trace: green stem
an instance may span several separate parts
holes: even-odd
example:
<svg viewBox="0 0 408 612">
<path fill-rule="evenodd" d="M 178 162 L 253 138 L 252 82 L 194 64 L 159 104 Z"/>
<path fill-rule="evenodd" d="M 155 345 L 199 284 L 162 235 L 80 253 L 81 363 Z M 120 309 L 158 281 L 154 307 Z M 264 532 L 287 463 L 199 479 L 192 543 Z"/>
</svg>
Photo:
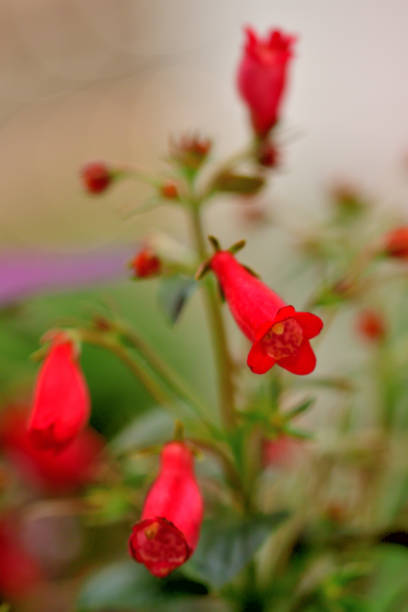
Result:
<svg viewBox="0 0 408 612">
<path fill-rule="evenodd" d="M 236 417 L 234 405 L 234 388 L 231 377 L 233 368 L 227 345 L 226 333 L 218 299 L 214 286 L 209 279 L 204 279 L 205 290 L 204 294 L 205 298 L 205 304 L 213 341 L 218 379 L 220 409 L 223 422 L 227 429 L 231 429 L 235 425 Z M 201 220 L 199 207 L 196 203 L 192 203 L 191 209 L 192 231 L 195 244 L 199 257 L 201 261 L 208 259 L 208 255 L 204 239 L 204 235 Z"/>
<path fill-rule="evenodd" d="M 159 404 L 167 407 L 171 405 L 171 398 L 165 393 L 161 387 L 155 380 L 128 352 L 125 348 L 114 339 L 110 337 L 105 333 L 101 333 L 96 331 L 84 329 L 80 329 L 79 332 L 81 340 L 87 343 L 102 347 L 108 350 L 121 359 L 145 387 L 150 394 Z"/>
<path fill-rule="evenodd" d="M 169 387 L 170 387 L 190 404 L 201 418 L 205 420 L 205 416 L 208 411 L 206 406 L 195 395 L 178 374 L 134 331 L 121 322 L 113 323 L 113 328 L 127 340 L 129 341 L 136 350 L 140 352 Z"/>
</svg>

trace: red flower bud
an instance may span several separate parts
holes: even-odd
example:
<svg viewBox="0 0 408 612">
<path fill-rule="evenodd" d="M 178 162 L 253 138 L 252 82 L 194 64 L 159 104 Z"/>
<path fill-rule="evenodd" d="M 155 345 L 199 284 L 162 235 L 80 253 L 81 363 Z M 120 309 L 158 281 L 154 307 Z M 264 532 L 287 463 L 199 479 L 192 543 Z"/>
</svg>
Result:
<svg viewBox="0 0 408 612">
<path fill-rule="evenodd" d="M 385 322 L 383 316 L 377 311 L 370 309 L 366 309 L 358 314 L 357 323 L 357 329 L 361 336 L 367 340 L 376 341 L 381 340 L 384 338 L 386 330 Z"/>
<path fill-rule="evenodd" d="M 160 192 L 163 198 L 168 199 L 177 199 L 179 196 L 179 192 L 177 184 L 173 181 L 170 180 L 165 182 L 160 186 Z"/>
<path fill-rule="evenodd" d="M 391 231 L 386 235 L 385 240 L 385 245 L 384 245 L 386 254 L 391 257 L 404 259 L 408 259 L 408 226 L 404 226 L 395 229 Z"/>
<path fill-rule="evenodd" d="M 197 545 L 203 514 L 203 503 L 194 472 L 193 455 L 186 445 L 180 442 L 172 442 L 165 445 L 161 454 L 161 466 L 159 475 L 150 489 L 146 498 L 141 519 L 133 528 L 129 541 L 130 553 L 137 562 L 143 563 L 152 574 L 158 577 L 164 577 L 188 560 Z"/>
<path fill-rule="evenodd" d="M 93 480 L 96 474 L 102 458 L 103 442 L 102 438 L 90 428 L 85 429 L 65 448 L 58 453 L 35 446 L 27 429 L 26 422 L 26 410 L 18 407 L 12 407 L 5 413 L 0 425 L 0 439 L 1 445 L 9 462 L 17 469 L 23 480 L 35 489 L 55 493 L 65 493 L 74 491 Z"/>
<path fill-rule="evenodd" d="M 161 260 L 149 246 L 144 246 L 138 253 L 130 263 L 130 266 L 134 274 L 134 278 L 148 278 L 160 274 L 161 268 Z"/>
<path fill-rule="evenodd" d="M 275 363 L 295 374 L 303 375 L 312 372 L 316 364 L 316 359 L 308 340 L 320 333 L 323 324 L 319 316 L 306 312 L 297 312 L 293 306 L 287 305 L 277 294 L 247 271 L 229 251 L 219 251 L 214 254 L 211 260 L 211 267 L 218 279 L 232 314 L 241 330 L 253 344 L 248 356 L 247 364 L 254 373 L 262 374 L 268 371 Z"/>
<path fill-rule="evenodd" d="M 83 167 L 81 173 L 84 186 L 89 193 L 98 194 L 106 190 L 112 181 L 112 173 L 104 162 L 92 162 Z"/>
<path fill-rule="evenodd" d="M 211 149 L 212 143 L 208 138 L 202 137 L 198 134 L 185 134 L 179 140 L 171 139 L 170 142 L 170 149 L 171 157 L 180 165 L 191 170 L 198 170 L 206 160 Z"/>
<path fill-rule="evenodd" d="M 303 449 L 301 441 L 292 437 L 285 435 L 281 435 L 275 439 L 264 439 L 262 445 L 262 462 L 265 467 L 269 466 L 282 467 L 289 467 L 294 464 Z"/>
<path fill-rule="evenodd" d="M 259 147 L 258 154 L 258 161 L 262 166 L 270 168 L 275 168 L 279 165 L 280 161 L 280 157 L 279 152 L 277 148 L 273 143 L 266 140 L 261 143 Z"/>
<path fill-rule="evenodd" d="M 275 124 L 278 120 L 280 103 L 285 89 L 287 75 L 288 63 L 292 55 L 292 46 L 296 37 L 285 35 L 278 30 L 272 30 L 265 39 L 258 38 L 256 34 L 251 28 L 246 28 L 247 39 L 244 50 L 244 54 L 239 65 L 238 74 L 238 90 L 249 108 L 254 129 L 260 135 L 266 134 Z"/>
<path fill-rule="evenodd" d="M 34 396 L 34 403 L 29 422 L 28 429 L 34 444 L 40 448 L 60 450 L 72 441 L 79 433 L 86 423 L 89 416 L 90 404 L 87 386 L 76 359 L 75 348 L 72 341 L 60 334 L 55 337 L 50 350 L 42 366 L 37 379 Z"/>
</svg>

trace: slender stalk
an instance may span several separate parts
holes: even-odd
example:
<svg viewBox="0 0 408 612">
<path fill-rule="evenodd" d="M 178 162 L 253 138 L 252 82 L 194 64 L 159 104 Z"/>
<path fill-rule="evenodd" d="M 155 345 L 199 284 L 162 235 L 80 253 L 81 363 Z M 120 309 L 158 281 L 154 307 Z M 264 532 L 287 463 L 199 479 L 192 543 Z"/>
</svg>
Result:
<svg viewBox="0 0 408 612">
<path fill-rule="evenodd" d="M 156 381 L 129 353 L 125 348 L 114 339 L 107 336 L 107 334 L 102 334 L 94 330 L 80 329 L 79 332 L 81 340 L 90 344 L 102 347 L 110 351 L 122 360 L 145 387 L 150 394 L 159 404 L 167 407 L 171 405 L 171 398 L 167 395 Z"/>
<path fill-rule="evenodd" d="M 230 429 L 235 425 L 234 390 L 231 376 L 233 368 L 227 345 L 226 333 L 218 299 L 214 287 L 209 281 L 209 279 L 204 279 L 205 289 L 204 293 L 206 309 L 212 336 L 218 379 L 220 409 L 223 422 L 226 428 Z M 201 261 L 207 259 L 208 255 L 205 243 L 199 208 L 196 204 L 191 207 L 192 232 L 196 248 Z"/>
<path fill-rule="evenodd" d="M 114 323 L 114 328 L 126 339 L 132 344 L 134 348 L 142 354 L 152 367 L 164 380 L 171 388 L 188 402 L 194 408 L 201 418 L 204 418 L 206 413 L 208 412 L 207 408 L 182 379 L 141 337 L 133 330 L 122 323 Z"/>
</svg>

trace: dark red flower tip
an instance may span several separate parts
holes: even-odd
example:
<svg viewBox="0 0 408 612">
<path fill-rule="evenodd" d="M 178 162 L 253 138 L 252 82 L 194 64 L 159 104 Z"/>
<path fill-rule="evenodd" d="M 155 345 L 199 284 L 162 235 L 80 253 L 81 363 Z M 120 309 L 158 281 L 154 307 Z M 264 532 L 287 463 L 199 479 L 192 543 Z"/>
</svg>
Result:
<svg viewBox="0 0 408 612">
<path fill-rule="evenodd" d="M 380 341 L 385 337 L 386 331 L 386 324 L 383 315 L 378 311 L 371 309 L 366 309 L 358 313 L 356 324 L 357 330 L 363 339 L 374 341 Z"/>
<path fill-rule="evenodd" d="M 77 361 L 73 342 L 62 334 L 58 334 L 55 338 L 47 356 L 40 370 L 35 387 L 33 406 L 28 426 L 28 430 L 34 445 L 40 448 L 60 451 L 76 437 L 83 428 L 88 420 L 90 409 L 90 403 L 88 389 Z"/>
<path fill-rule="evenodd" d="M 175 200 L 173 199 L 178 199 L 179 195 L 179 190 L 177 185 L 174 181 L 168 180 L 170 181 L 165 181 L 160 187 L 160 192 L 163 198 L 168 199 Z"/>
<path fill-rule="evenodd" d="M 142 520 L 133 527 L 131 536 L 129 540 L 130 551 L 135 560 L 144 564 L 149 571 L 155 576 L 161 578 L 166 576 L 175 569 L 187 561 L 190 556 L 192 551 L 189 547 L 183 534 L 174 524 L 161 517 L 157 517 L 150 519 Z"/>
<path fill-rule="evenodd" d="M 52 451 L 37 447 L 27 429 L 27 411 L 25 407 L 10 406 L 2 416 L 0 423 L 0 442 L 8 462 L 14 466 L 23 480 L 34 489 L 54 493 L 65 493 L 74 491 L 94 480 L 102 462 L 104 445 L 102 437 L 89 427 L 85 429 L 66 447 L 56 454 Z"/>
<path fill-rule="evenodd" d="M 105 191 L 109 186 L 113 177 L 111 171 L 105 163 L 101 162 L 91 162 L 83 167 L 81 173 L 83 183 L 86 190 L 92 194 L 99 194 Z"/>
<path fill-rule="evenodd" d="M 385 237 L 384 242 L 384 249 L 386 254 L 391 257 L 403 259 L 408 259 L 408 226 L 403 226 L 394 229 L 388 233 Z"/>
<path fill-rule="evenodd" d="M 162 267 L 162 263 L 158 255 L 154 252 L 152 248 L 148 246 L 144 246 L 137 254 L 130 263 L 130 266 L 133 272 L 135 278 L 146 278 L 159 275 Z"/>
<path fill-rule="evenodd" d="M 272 30 L 266 38 L 261 38 L 250 28 L 246 28 L 246 41 L 244 49 L 244 53 L 238 68 L 238 89 L 250 112 L 253 126 L 256 132 L 263 137 L 278 121 L 280 106 L 286 85 L 289 60 L 292 56 L 292 47 L 296 37 L 283 34 L 280 30 Z"/>
<path fill-rule="evenodd" d="M 133 528 L 129 541 L 129 549 L 132 556 L 137 562 L 143 563 L 152 574 L 158 577 L 164 577 L 187 560 L 195 549 L 198 541 L 203 515 L 203 502 L 194 472 L 193 456 L 190 449 L 182 442 L 172 442 L 165 445 L 162 450 L 160 472 L 148 493 L 145 501 L 141 519 Z"/>
<path fill-rule="evenodd" d="M 256 278 L 241 265 L 229 251 L 218 251 L 211 259 L 211 267 L 217 277 L 232 314 L 241 330 L 253 344 L 247 359 L 247 364 L 254 373 L 261 374 L 265 373 L 276 363 L 294 374 L 305 375 L 313 371 L 316 364 L 316 358 L 308 341 L 320 333 L 323 324 L 319 316 L 306 312 L 297 312 L 293 306 L 286 305 L 281 298 L 261 281 Z"/>
</svg>

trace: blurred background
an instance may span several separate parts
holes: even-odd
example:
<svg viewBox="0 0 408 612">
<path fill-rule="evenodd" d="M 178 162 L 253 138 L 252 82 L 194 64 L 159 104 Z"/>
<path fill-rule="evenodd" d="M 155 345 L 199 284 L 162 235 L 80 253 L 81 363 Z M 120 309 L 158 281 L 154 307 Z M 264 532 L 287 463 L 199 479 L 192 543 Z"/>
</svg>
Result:
<svg viewBox="0 0 408 612">
<path fill-rule="evenodd" d="M 407 221 L 408 183 L 408 154 L 407 3 L 403 0 L 330 3 L 319 0 L 252 0 L 120 0 L 3 0 L 0 4 L 0 202 L 0 398 L 5 414 L 11 403 L 28 407 L 37 365 L 27 357 L 38 348 L 39 337 L 51 327 L 91 319 L 95 312 L 114 313 L 130 321 L 216 412 L 215 372 L 201 302 L 195 293 L 176 328 L 167 323 L 157 303 L 157 280 L 130 284 L 126 264 L 147 232 L 157 228 L 188 244 L 188 224 L 181 210 L 169 206 L 135 215 L 133 210 L 150 196 L 149 187 L 123 180 L 99 197 L 89 197 L 80 182 L 80 169 L 87 161 L 100 160 L 153 173 L 163 168 L 170 137 L 194 129 L 214 140 L 213 163 L 243 147 L 249 140 L 247 113 L 236 92 L 235 74 L 243 43 L 243 25 L 252 24 L 261 34 L 275 26 L 298 36 L 278 137 L 283 161 L 260 200 L 273 223 L 269 227 L 251 223 L 245 215 L 245 204 L 226 196 L 205 211 L 205 226 L 227 245 L 243 237 L 249 240 L 241 259 L 256 269 L 289 303 L 304 304 L 321 277 L 293 246 L 298 230 L 316 232 L 332 213 L 329 193 L 335 184 L 350 184 L 377 208 L 374 235 L 383 229 L 381 219 Z M 129 499 L 127 485 L 145 486 L 156 463 L 145 464 L 131 465 L 112 500 L 102 501 L 99 488 L 95 494 L 102 510 L 85 531 L 70 517 L 57 518 L 40 504 L 39 514 L 28 512 L 23 539 L 32 543 L 29 552 L 46 567 L 47 587 L 17 604 L 17 611 L 69 612 L 76 593 L 97 559 L 124 558 L 127 531 L 117 519 L 130 521 L 139 500 Z M 170 435 L 172 419 L 158 414 L 153 399 L 113 355 L 85 345 L 81 361 L 92 394 L 92 427 L 121 451 Z M 346 305 L 319 348 L 317 376 L 361 375 L 362 383 L 349 403 L 323 388 L 308 422 L 324 445 L 331 437 L 331 425 L 346 406 L 365 406 L 353 416 L 354 422 L 370 423 L 378 392 L 361 363 L 370 362 L 372 349 L 355 341 L 355 305 Z M 407 554 L 400 551 L 378 561 L 380 578 L 368 612 L 397 612 L 408 608 L 388 606 L 408 568 Z M 385 312 L 396 308 L 400 316 L 392 319 L 394 338 L 406 331 L 406 290 L 386 296 Z M 241 358 L 247 347 L 227 314 L 234 356 Z M 406 383 L 400 384 L 401 415 L 407 401 Z M 385 585 L 392 574 L 397 580 L 389 594 Z M 355 244 L 367 228 L 353 228 Z M 366 300 L 383 305 L 381 292 Z M 401 488 L 406 493 L 405 465 Z M 99 608 L 92 598 L 87 610 Z M 254 384 L 247 372 L 242 381 Z M 100 546 L 100 533 L 108 540 Z M 67 547 L 66 559 L 59 553 Z"/>
<path fill-rule="evenodd" d="M 387 202 L 403 205 L 408 187 L 402 176 L 406 173 L 408 85 L 404 60 L 408 52 L 406 32 L 407 8 L 404 0 L 378 2 L 346 0 L 342 3 L 281 1 L 208 0 L 204 2 L 183 0 L 123 0 L 117 3 L 106 0 L 4 0 L 0 6 L 1 48 L 1 81 L 0 198 L 0 244 L 15 247 L 104 246 L 137 239 L 158 218 L 151 214 L 123 223 L 123 215 L 139 196 L 134 184 L 124 184 L 103 199 L 90 202 L 79 186 L 78 169 L 84 161 L 96 159 L 133 164 L 144 169 L 156 168 L 158 154 L 165 155 L 168 136 L 187 129 L 199 129 L 215 139 L 218 154 L 226 154 L 241 146 L 247 135 L 246 112 L 236 95 L 234 77 L 243 39 L 242 26 L 249 23 L 262 32 L 274 25 L 299 35 L 285 104 L 283 141 L 287 142 L 284 167 L 273 183 L 271 197 L 279 208 L 295 208 L 310 217 L 324 201 L 326 184 L 335 179 L 355 180 L 372 194 L 386 194 Z M 177 224 L 174 218 L 160 216 L 161 224 Z"/>
</svg>

